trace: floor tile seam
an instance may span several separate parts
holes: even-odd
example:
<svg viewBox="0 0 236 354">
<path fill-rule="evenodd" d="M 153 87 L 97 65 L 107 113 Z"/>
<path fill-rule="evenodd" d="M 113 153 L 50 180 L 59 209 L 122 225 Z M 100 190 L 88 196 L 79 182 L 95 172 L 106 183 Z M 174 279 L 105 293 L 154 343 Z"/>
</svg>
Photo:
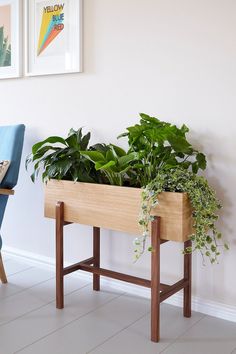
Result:
<svg viewBox="0 0 236 354">
<path fill-rule="evenodd" d="M 123 295 L 123 293 L 122 293 L 109 300 L 105 303 L 99 306 L 92 310 L 91 310 L 84 314 L 80 316 L 75 318 L 64 325 L 52 331 L 38 339 L 27 345 L 21 348 L 12 354 L 14 354 L 19 353 L 29 347 L 46 338 L 50 336 L 58 331 L 63 329 L 75 322 L 82 319 L 82 318 L 87 316 L 106 305 L 115 300 Z"/>
<path fill-rule="evenodd" d="M 10 274 L 7 274 L 8 279 L 9 278 L 15 275 L 26 271 L 30 269 L 36 268 L 37 267 L 30 266 L 29 267 L 15 272 Z"/>
<path fill-rule="evenodd" d="M 40 306 L 27 312 L 25 312 L 25 313 L 10 320 L 1 324 L 0 323 L 0 327 L 2 327 L 9 324 L 10 323 L 15 321 L 30 314 L 31 313 L 37 311 L 42 308 L 47 306 L 55 301 L 55 299 L 52 300 L 48 302 L 46 302 Z M 73 291 L 65 295 L 65 297 L 72 294 L 73 293 L 77 291 L 79 291 L 84 288 L 88 286 L 89 285 L 85 285 L 79 289 Z"/>
<path fill-rule="evenodd" d="M 18 295 L 33 288 L 46 282 L 56 277 L 54 276 L 52 277 L 51 277 L 46 280 L 41 281 L 31 286 L 18 291 L 15 293 L 11 294 L 7 296 L 5 296 L 2 298 L 0 299 L 7 299 L 16 295 Z M 3 285 L 6 286 L 9 284 L 11 285 L 11 283 L 6 283 L 8 284 Z M 15 284 L 12 284 L 12 286 L 13 285 Z"/>
<path fill-rule="evenodd" d="M 40 306 L 25 313 L 10 320 L 0 324 L 0 328 L 6 326 L 15 321 L 18 320 L 23 317 L 28 315 L 33 312 L 39 310 L 44 307 L 48 305 L 50 303 L 45 304 L 47 303 L 43 304 Z"/>
<path fill-rule="evenodd" d="M 129 292 L 125 291 L 124 295 L 127 295 L 125 296 L 130 297 L 138 299 L 142 301 L 143 302 L 145 302 L 149 304 L 151 309 L 151 298 L 147 298 L 136 294 L 133 294 Z"/>
<path fill-rule="evenodd" d="M 101 343 L 94 347 L 90 350 L 87 352 L 86 353 L 86 354 L 90 354 L 91 353 L 96 349 L 103 345 L 107 342 L 121 333 L 126 330 L 130 327 L 134 325 L 134 324 L 142 319 L 147 316 L 150 312 L 149 310 L 148 312 L 147 312 L 143 315 L 128 325 L 124 327 L 118 331 L 114 334 L 109 337 Z"/>
<path fill-rule="evenodd" d="M 180 338 L 184 335 L 191 329 L 196 325 L 202 320 L 207 317 L 207 315 L 203 315 L 202 317 L 189 327 L 183 332 L 171 341 L 159 354 L 165 353 L 165 351 L 175 343 Z"/>
</svg>

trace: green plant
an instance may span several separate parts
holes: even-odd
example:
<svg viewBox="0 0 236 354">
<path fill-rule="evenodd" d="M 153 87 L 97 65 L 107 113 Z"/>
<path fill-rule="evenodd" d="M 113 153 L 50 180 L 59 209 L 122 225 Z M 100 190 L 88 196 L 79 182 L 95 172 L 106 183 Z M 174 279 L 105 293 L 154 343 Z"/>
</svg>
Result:
<svg viewBox="0 0 236 354">
<path fill-rule="evenodd" d="M 206 179 L 202 176 L 198 176 L 194 173 L 180 168 L 174 168 L 176 169 L 160 170 L 157 175 L 142 191 L 142 204 L 140 218 L 139 222 L 143 231 L 142 237 L 135 239 L 135 259 L 138 260 L 145 250 L 145 245 L 147 237 L 149 234 L 149 225 L 153 218 L 151 214 L 152 210 L 158 203 L 158 196 L 162 191 L 181 192 L 187 192 L 193 209 L 193 214 L 192 212 L 194 232 L 190 237 L 193 242 L 193 246 L 186 249 L 188 253 L 198 250 L 202 254 L 203 260 L 207 257 L 209 257 L 211 263 L 217 262 L 220 254 L 220 246 L 219 241 L 222 237 L 221 233 L 217 230 L 215 223 L 218 218 L 217 212 L 221 207 L 220 203 L 217 199 L 214 191 L 209 185 Z M 224 245 L 225 249 L 229 249 L 226 243 Z"/>
<path fill-rule="evenodd" d="M 0 27 L 0 67 L 11 66 L 11 46 L 12 45 L 8 44 L 8 40 L 7 36 L 5 39 L 4 34 L 4 26 Z"/>
<path fill-rule="evenodd" d="M 76 131 L 72 129 L 70 130 L 67 138 L 63 138 L 58 136 L 52 136 L 33 145 L 31 154 L 27 157 L 26 164 L 26 169 L 30 163 L 34 163 L 34 169 L 30 179 L 34 182 L 39 173 L 41 167 L 43 171 L 42 176 L 43 181 L 46 181 L 52 178 L 59 179 L 63 179 L 86 182 L 97 183 L 103 183 L 100 173 L 96 171 L 93 164 L 80 153 L 81 150 L 87 150 L 90 138 L 90 132 L 83 136 L 82 133 L 82 127 Z"/>
<path fill-rule="evenodd" d="M 197 175 L 199 169 L 205 170 L 207 164 L 205 155 L 194 148 L 187 140 L 186 135 L 189 131 L 188 127 L 184 125 L 180 128 L 167 122 L 163 122 L 154 117 L 141 113 L 140 123 L 127 128 L 127 131 L 118 137 L 128 137 L 129 150 L 127 152 L 118 146 L 111 144 L 97 144 L 89 147 L 90 133 L 82 136 L 82 128 L 76 131 L 71 129 L 67 138 L 52 136 L 34 145 L 31 152 L 26 161 L 26 168 L 31 162 L 34 166 L 34 170 L 30 178 L 34 181 L 42 167 L 42 177 L 43 181 L 53 178 L 95 183 L 105 183 L 122 186 L 142 187 L 142 203 L 139 223 L 142 228 L 142 236 L 135 240 L 135 259 L 139 259 L 144 251 L 147 238 L 149 234 L 149 225 L 152 218 L 152 209 L 158 204 L 158 196 L 162 191 L 181 192 L 188 193 L 193 210 L 194 232 L 190 237 L 194 244 L 185 252 L 199 251 L 204 258 L 208 256 L 212 264 L 217 262 L 221 246 L 220 242 L 221 234 L 217 229 L 215 224 L 218 218 L 217 213 L 221 206 L 212 189 L 205 178 Z M 226 242 L 223 246 L 228 249 Z"/>
<path fill-rule="evenodd" d="M 144 186 L 151 182 L 156 176 L 160 169 L 178 168 L 187 169 L 191 168 L 195 175 L 199 169 L 206 169 L 206 159 L 204 154 L 197 151 L 186 139 L 186 135 L 189 131 L 189 128 L 185 125 L 179 128 L 169 123 L 161 121 L 154 117 L 151 117 L 141 112 L 140 117 L 140 124 L 128 127 L 126 132 L 117 137 L 128 137 L 129 151 L 127 153 L 138 152 L 139 158 L 133 166 L 135 182 L 133 184 Z"/>
<path fill-rule="evenodd" d="M 81 151 L 81 155 L 93 162 L 97 171 L 101 171 L 106 176 L 108 180 L 111 185 L 117 185 L 121 186 L 129 181 L 129 177 L 128 172 L 132 167 L 131 163 L 138 159 L 138 152 L 132 152 L 127 154 L 125 150 L 117 146 L 112 144 L 108 145 L 102 144 L 97 144 L 92 147 L 97 151 Z"/>
</svg>

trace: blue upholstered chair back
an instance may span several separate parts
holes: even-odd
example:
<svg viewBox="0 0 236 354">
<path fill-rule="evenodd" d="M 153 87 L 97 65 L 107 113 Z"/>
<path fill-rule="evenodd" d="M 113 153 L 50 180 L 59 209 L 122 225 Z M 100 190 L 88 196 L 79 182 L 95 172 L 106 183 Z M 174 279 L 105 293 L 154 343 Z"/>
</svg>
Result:
<svg viewBox="0 0 236 354">
<path fill-rule="evenodd" d="M 17 183 L 22 152 L 23 143 L 24 139 L 25 126 L 22 124 L 18 125 L 8 126 L 0 126 L 0 160 L 10 160 L 10 166 L 1 184 L 0 183 L 0 188 L 5 188 L 10 189 L 14 188 Z M 6 205 L 8 200 L 8 196 L 4 195 L 0 195 L 0 228 L 1 230 L 2 221 L 4 216 Z M 0 235 L 0 249 L 1 251 L 2 241 Z"/>
</svg>

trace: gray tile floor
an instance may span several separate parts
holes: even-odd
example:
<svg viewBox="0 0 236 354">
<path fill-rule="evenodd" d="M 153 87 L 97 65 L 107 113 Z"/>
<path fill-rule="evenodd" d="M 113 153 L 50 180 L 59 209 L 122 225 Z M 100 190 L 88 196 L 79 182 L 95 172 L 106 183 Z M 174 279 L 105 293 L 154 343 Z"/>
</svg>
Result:
<svg viewBox="0 0 236 354">
<path fill-rule="evenodd" d="M 8 285 L 0 285 L 0 354 L 88 354 L 155 354 L 159 353 L 170 354 L 236 354 L 236 324 L 198 313 L 193 313 L 192 318 L 188 319 L 182 317 L 182 309 L 165 304 L 161 305 L 161 341 L 157 343 L 152 343 L 149 338 L 150 334 L 150 305 L 148 300 L 111 289 L 107 284 L 102 286 L 102 292 L 92 292 L 91 283 L 72 276 L 65 277 L 65 310 L 56 310 L 54 301 L 55 279 L 52 271 L 38 267 L 7 257 L 4 262 L 9 281 Z"/>
</svg>

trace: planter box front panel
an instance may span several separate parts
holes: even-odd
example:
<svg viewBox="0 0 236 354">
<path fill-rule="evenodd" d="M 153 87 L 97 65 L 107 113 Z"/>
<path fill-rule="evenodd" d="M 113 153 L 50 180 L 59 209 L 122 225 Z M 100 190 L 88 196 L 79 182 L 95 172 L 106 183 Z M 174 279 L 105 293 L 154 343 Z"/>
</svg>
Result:
<svg viewBox="0 0 236 354">
<path fill-rule="evenodd" d="M 141 205 L 141 190 L 138 188 L 134 188 L 95 184 L 67 181 L 50 180 L 45 187 L 45 216 L 51 218 L 55 218 L 55 208 L 58 201 L 64 202 L 64 220 L 68 222 L 72 222 L 125 232 L 137 235 L 141 235 L 141 229 L 138 223 Z M 188 237 L 192 232 L 192 228 L 191 207 L 186 193 L 178 193 L 162 192 L 159 197 L 159 205 L 154 209 L 152 214 L 161 217 L 161 238 L 167 240 L 179 241 L 181 242 L 186 241 Z"/>
</svg>

